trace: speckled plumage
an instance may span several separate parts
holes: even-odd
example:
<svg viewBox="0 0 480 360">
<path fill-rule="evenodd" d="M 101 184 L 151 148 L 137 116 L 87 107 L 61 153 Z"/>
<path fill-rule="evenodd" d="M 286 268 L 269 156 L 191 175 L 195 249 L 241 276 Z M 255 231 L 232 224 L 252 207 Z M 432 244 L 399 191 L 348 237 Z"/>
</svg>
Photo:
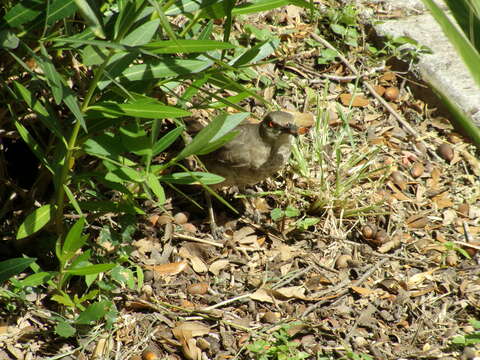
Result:
<svg viewBox="0 0 480 360">
<path fill-rule="evenodd" d="M 276 111 L 267 114 L 261 123 L 256 124 L 248 123 L 239 125 L 235 130 L 239 132 L 234 139 L 213 152 L 199 157 L 209 172 L 225 177 L 225 181 L 217 185 L 217 187 L 254 185 L 275 173 L 287 164 L 291 151 L 291 145 L 293 138 L 297 133 L 293 115 L 287 112 Z"/>
</svg>

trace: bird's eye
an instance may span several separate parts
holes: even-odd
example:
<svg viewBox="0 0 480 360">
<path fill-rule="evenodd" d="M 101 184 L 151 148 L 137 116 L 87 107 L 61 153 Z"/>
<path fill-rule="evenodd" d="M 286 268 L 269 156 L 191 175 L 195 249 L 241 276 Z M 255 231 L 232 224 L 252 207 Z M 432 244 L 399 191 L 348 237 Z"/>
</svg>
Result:
<svg viewBox="0 0 480 360">
<path fill-rule="evenodd" d="M 275 125 L 271 120 L 268 124 L 269 127 L 274 128 L 275 126 Z"/>
</svg>

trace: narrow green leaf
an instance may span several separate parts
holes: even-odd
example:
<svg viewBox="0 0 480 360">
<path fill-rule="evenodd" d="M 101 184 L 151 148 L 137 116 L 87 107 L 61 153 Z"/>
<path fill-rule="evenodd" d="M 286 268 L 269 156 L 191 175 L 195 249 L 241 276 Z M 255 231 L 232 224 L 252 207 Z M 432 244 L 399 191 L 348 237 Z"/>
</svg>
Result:
<svg viewBox="0 0 480 360">
<path fill-rule="evenodd" d="M 20 83 L 14 80 L 13 84 L 16 91 L 31 109 L 37 113 L 41 122 L 60 139 L 62 140 L 65 146 L 67 146 L 66 140 L 62 133 L 60 126 L 56 118 L 51 114 L 49 114 L 47 110 L 41 102 L 41 100 L 34 96 L 32 94 L 29 90 Z"/>
<path fill-rule="evenodd" d="M 77 200 L 73 194 L 68 186 L 69 185 L 64 184 L 63 187 L 66 194 L 71 204 L 77 213 L 79 215 L 83 217 L 84 216 L 82 211 L 79 205 Z"/>
<path fill-rule="evenodd" d="M 148 1 L 153 8 L 155 12 L 155 15 L 159 18 L 161 26 L 163 30 L 166 34 L 170 40 L 174 40 L 175 41 L 177 40 L 177 36 L 170 23 L 162 8 L 161 7 L 159 2 L 155 0 L 148 0 Z"/>
<path fill-rule="evenodd" d="M 249 115 L 249 113 L 240 113 L 236 114 L 222 114 L 214 118 L 210 124 L 209 124 L 196 135 L 190 144 L 185 147 L 175 159 L 178 161 L 194 154 L 199 154 L 203 153 L 203 149 L 210 143 L 219 140 L 229 132 L 231 131 Z"/>
<path fill-rule="evenodd" d="M 86 211 L 94 211 L 104 213 L 114 212 L 117 213 L 124 213 L 132 215 L 143 214 L 145 213 L 139 209 L 132 204 L 123 202 L 103 201 L 84 201 L 79 203 L 82 209 Z"/>
<path fill-rule="evenodd" d="M 98 40 L 91 39 L 85 38 L 90 34 L 86 33 L 87 34 L 83 34 L 83 37 L 79 37 L 81 34 L 70 37 L 55 37 L 50 40 L 56 43 L 64 44 L 65 43 L 83 45 L 89 45 L 96 46 L 102 48 L 121 50 L 127 51 L 129 48 L 128 46 L 117 43 L 114 43 L 110 41 Z"/>
<path fill-rule="evenodd" d="M 79 121 L 83 129 L 87 132 L 87 129 L 83 114 L 81 110 L 77 100 L 73 93 L 70 89 L 65 87 L 64 89 L 65 93 L 66 93 L 64 98 L 63 101 L 67 106 L 75 117 L 77 121 Z"/>
<path fill-rule="evenodd" d="M 138 56 L 137 51 L 132 51 L 132 49 L 126 48 L 126 52 L 123 52 L 115 54 L 111 57 L 105 69 L 105 73 L 109 76 L 104 76 L 98 83 L 98 88 L 102 90 L 111 83 L 113 79 L 117 78 L 126 69 L 127 69 Z M 156 33 L 159 25 L 159 20 L 155 19 L 139 26 L 131 32 L 125 36 L 121 43 L 130 47 L 142 45 L 148 43 Z"/>
<path fill-rule="evenodd" d="M 256 0 L 239 6 L 235 6 L 232 11 L 232 15 L 236 16 L 237 15 L 245 14 L 256 13 L 264 11 L 268 11 L 276 8 L 288 5 L 290 1 L 288 0 Z M 203 17 L 211 18 L 215 19 L 227 17 L 227 10 L 225 6 L 224 1 L 214 4 L 203 9 L 201 13 L 202 18 Z"/>
<path fill-rule="evenodd" d="M 260 0 L 258 1 L 253 1 L 244 5 L 238 6 L 233 9 L 232 14 L 235 15 L 254 13 L 262 12 L 267 11 L 284 6 L 289 5 L 289 0 Z"/>
<path fill-rule="evenodd" d="M 154 146 L 152 156 L 156 156 L 157 155 L 169 147 L 182 133 L 185 129 L 182 125 L 172 130 L 159 139 Z"/>
<path fill-rule="evenodd" d="M 96 110 L 108 114 L 118 116 L 130 116 L 134 117 L 155 119 L 162 118 L 173 118 L 186 116 L 190 115 L 190 112 L 174 107 L 164 105 L 158 102 L 153 104 L 153 102 L 147 103 L 143 101 L 138 101 L 136 102 L 122 104 L 110 102 L 99 103 L 93 106 L 89 107 L 89 110 Z"/>
<path fill-rule="evenodd" d="M 110 270 L 116 266 L 117 265 L 112 263 L 110 264 L 99 264 L 83 267 L 81 268 L 69 269 L 66 270 L 63 272 L 71 275 L 86 275 L 97 274 L 105 272 Z"/>
<path fill-rule="evenodd" d="M 233 66 L 239 66 L 244 65 L 248 63 L 252 64 L 260 61 L 274 53 L 274 52 L 278 47 L 281 41 L 277 38 L 270 40 L 257 45 L 253 48 L 249 49 L 236 59 L 232 60 L 231 62 Z"/>
<path fill-rule="evenodd" d="M 161 61 L 150 61 L 150 64 L 144 64 L 134 65 L 125 70 L 119 80 L 125 79 L 129 81 L 133 81 L 158 79 L 182 75 L 190 75 L 193 73 L 197 73 L 209 67 L 213 62 L 211 61 L 193 60 L 169 59 L 165 59 Z"/>
<path fill-rule="evenodd" d="M 9 26 L 14 28 L 19 26 L 34 19 L 41 14 L 46 5 L 43 0 L 23 0 L 17 4 L 6 13 L 3 19 Z"/>
<path fill-rule="evenodd" d="M 177 184 L 198 184 L 202 183 L 206 185 L 211 185 L 219 183 L 225 180 L 225 178 L 214 174 L 203 172 L 179 172 L 168 175 L 163 175 L 158 178 L 162 182 Z"/>
<path fill-rule="evenodd" d="M 18 229 L 16 239 L 21 239 L 31 235 L 43 228 L 47 224 L 50 222 L 51 218 L 52 207 L 48 204 L 49 205 L 44 205 L 38 208 L 29 215 L 25 219 Z"/>
<path fill-rule="evenodd" d="M 172 16 L 180 14 L 189 14 L 208 6 L 221 1 L 222 0 L 205 0 L 201 1 L 197 0 L 178 0 L 164 12 L 168 16 Z"/>
<path fill-rule="evenodd" d="M 47 24 L 50 25 L 57 21 L 68 17 L 74 14 L 77 9 L 74 0 L 56 0 L 50 4 L 49 8 L 49 12 L 47 16 Z"/>
<path fill-rule="evenodd" d="M 76 251 L 82 247 L 85 244 L 88 237 L 82 236 L 82 232 L 84 227 L 85 222 L 85 218 L 82 217 L 72 226 L 68 233 L 63 244 L 61 255 L 61 259 L 65 262 L 71 259 L 75 255 Z"/>
<path fill-rule="evenodd" d="M 432 0 L 422 0 L 425 5 L 431 12 L 434 17 L 439 24 L 443 31 L 462 58 L 469 70 L 473 78 L 478 85 L 480 85 L 480 71 L 478 71 L 480 60 L 480 54 L 465 37 L 448 18 L 441 8 Z"/>
<path fill-rule="evenodd" d="M 157 54 L 164 54 L 187 53 L 205 52 L 207 51 L 216 50 L 231 49 L 235 47 L 232 44 L 224 42 L 212 40 L 168 40 L 164 41 L 158 41 L 149 43 L 142 46 L 142 48 Z"/>
<path fill-rule="evenodd" d="M 165 193 L 163 188 L 161 185 L 159 180 L 156 175 L 149 173 L 148 172 L 146 181 L 147 183 L 149 188 L 150 188 L 157 198 L 157 203 L 161 206 L 165 203 L 166 199 Z"/>
<path fill-rule="evenodd" d="M 31 264 L 37 260 L 34 258 L 14 258 L 0 262 L 0 283 L 7 280 L 11 277 L 21 272 L 27 268 Z"/>
<path fill-rule="evenodd" d="M 61 76 L 57 71 L 54 65 L 50 59 L 47 51 L 43 44 L 40 45 L 41 52 L 43 56 L 34 56 L 39 66 L 44 72 L 47 81 L 54 97 L 55 102 L 58 106 L 62 100 L 64 95 L 63 92 L 63 80 Z"/>
<path fill-rule="evenodd" d="M 116 181 L 115 177 L 120 179 L 123 181 L 131 182 L 135 182 L 139 183 L 143 181 L 144 178 L 142 173 L 131 168 L 127 167 L 122 167 L 110 172 L 109 172 L 105 175 L 105 179 L 111 181 Z"/>
<path fill-rule="evenodd" d="M 480 50 L 480 1 L 476 0 L 471 1 L 463 0 L 445 0 L 445 2 L 448 6 L 457 23 L 458 23 L 465 35 L 477 50 Z"/>
<path fill-rule="evenodd" d="M 139 291 L 143 288 L 144 280 L 144 274 L 142 269 L 141 266 L 136 265 L 135 267 L 136 271 L 135 270 L 137 277 L 137 291 Z"/>
<path fill-rule="evenodd" d="M 105 36 L 100 18 L 101 17 L 97 16 L 98 11 L 93 7 L 90 4 L 87 0 L 74 0 L 80 12 L 87 23 L 92 32 L 98 37 L 105 40 Z"/>
<path fill-rule="evenodd" d="M 226 134 L 219 139 L 214 141 L 215 140 L 212 140 L 199 151 L 196 155 L 204 155 L 209 153 L 219 148 L 225 144 L 232 140 L 237 136 L 238 132 L 236 131 L 231 131 L 230 133 Z"/>
</svg>

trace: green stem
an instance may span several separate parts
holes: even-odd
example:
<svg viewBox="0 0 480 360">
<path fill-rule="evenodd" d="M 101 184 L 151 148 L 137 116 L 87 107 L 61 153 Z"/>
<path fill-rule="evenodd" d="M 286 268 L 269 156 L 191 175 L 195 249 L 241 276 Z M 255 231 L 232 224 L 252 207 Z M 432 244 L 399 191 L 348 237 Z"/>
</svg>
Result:
<svg viewBox="0 0 480 360">
<path fill-rule="evenodd" d="M 58 184 L 57 203 L 56 215 L 55 222 L 57 234 L 62 237 L 63 233 L 63 214 L 65 206 L 65 191 L 64 186 L 67 186 L 69 182 L 69 175 L 70 165 L 73 159 L 80 127 L 81 125 L 79 121 L 76 121 L 69 140 L 60 177 Z M 111 49 L 106 59 L 96 72 L 94 78 L 91 82 L 81 108 L 82 113 L 85 113 L 91 101 L 98 82 L 102 76 L 110 58 L 113 54 L 115 50 Z"/>
</svg>

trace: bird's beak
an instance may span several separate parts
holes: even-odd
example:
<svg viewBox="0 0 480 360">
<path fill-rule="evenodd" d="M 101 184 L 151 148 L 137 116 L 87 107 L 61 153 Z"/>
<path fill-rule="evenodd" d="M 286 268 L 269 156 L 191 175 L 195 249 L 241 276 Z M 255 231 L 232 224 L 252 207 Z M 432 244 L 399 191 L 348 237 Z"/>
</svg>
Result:
<svg viewBox="0 0 480 360">
<path fill-rule="evenodd" d="M 285 128 L 285 132 L 294 135 L 298 135 L 299 133 L 299 127 L 294 124 L 288 124 Z"/>
</svg>

